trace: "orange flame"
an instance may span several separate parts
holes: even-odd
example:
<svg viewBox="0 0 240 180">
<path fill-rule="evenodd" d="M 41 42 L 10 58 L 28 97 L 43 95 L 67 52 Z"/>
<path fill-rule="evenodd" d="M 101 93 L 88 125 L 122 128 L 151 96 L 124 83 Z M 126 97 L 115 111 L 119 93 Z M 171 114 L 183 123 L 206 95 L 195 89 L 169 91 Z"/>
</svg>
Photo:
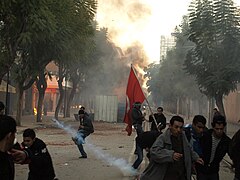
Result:
<svg viewBox="0 0 240 180">
<path fill-rule="evenodd" d="M 160 35 L 170 35 L 174 29 L 176 25 L 180 24 L 182 17 L 182 15 L 186 14 L 187 10 L 190 0 L 167 0 L 169 1 L 154 0 L 99 0 L 98 3 L 97 20 L 100 27 L 107 27 L 110 39 L 125 52 L 130 47 L 138 44 L 144 48 L 142 48 L 146 63 L 155 62 L 159 62 L 160 56 Z"/>
</svg>

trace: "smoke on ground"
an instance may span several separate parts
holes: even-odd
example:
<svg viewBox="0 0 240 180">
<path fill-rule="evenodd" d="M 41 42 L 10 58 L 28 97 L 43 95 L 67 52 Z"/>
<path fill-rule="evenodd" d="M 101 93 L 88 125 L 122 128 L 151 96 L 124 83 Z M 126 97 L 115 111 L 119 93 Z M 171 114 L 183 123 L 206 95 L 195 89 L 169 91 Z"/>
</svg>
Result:
<svg viewBox="0 0 240 180">
<path fill-rule="evenodd" d="M 120 169 L 124 176 L 134 176 L 138 174 L 136 170 L 132 168 L 132 167 L 125 159 L 121 158 L 117 158 L 105 152 L 101 149 L 88 141 L 86 141 L 86 147 L 93 152 L 94 156 L 110 165 Z M 67 126 L 62 123 L 56 119 L 53 118 L 52 121 L 60 128 L 64 130 L 69 134 L 71 135 L 73 139 L 76 144 L 79 143 L 84 144 L 85 142 L 85 141 L 82 137 L 81 133 L 78 133 L 76 130 L 69 126 Z"/>
</svg>

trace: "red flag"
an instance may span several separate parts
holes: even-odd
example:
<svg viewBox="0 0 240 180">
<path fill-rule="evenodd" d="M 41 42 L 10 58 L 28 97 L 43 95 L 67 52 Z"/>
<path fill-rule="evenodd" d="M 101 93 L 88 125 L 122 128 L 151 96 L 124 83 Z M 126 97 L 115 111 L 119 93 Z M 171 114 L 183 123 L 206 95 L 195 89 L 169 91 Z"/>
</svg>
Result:
<svg viewBox="0 0 240 180">
<path fill-rule="evenodd" d="M 145 99 L 145 97 L 141 87 L 137 78 L 135 74 L 132 65 L 131 68 L 130 73 L 129 75 L 127 87 L 126 94 L 127 96 L 126 101 L 126 105 L 124 121 L 127 125 L 126 130 L 127 131 L 129 136 L 131 135 L 132 131 L 132 124 L 131 113 L 132 107 L 134 103 L 134 102 L 138 102 L 143 103 L 143 102 Z"/>
</svg>

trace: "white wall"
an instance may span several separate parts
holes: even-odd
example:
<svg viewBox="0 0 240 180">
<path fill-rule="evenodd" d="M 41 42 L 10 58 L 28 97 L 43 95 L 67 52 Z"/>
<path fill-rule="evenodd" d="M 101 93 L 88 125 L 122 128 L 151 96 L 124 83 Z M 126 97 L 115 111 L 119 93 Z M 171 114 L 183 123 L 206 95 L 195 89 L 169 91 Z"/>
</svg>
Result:
<svg viewBox="0 0 240 180">
<path fill-rule="evenodd" d="M 100 121 L 100 120 L 108 122 L 117 122 L 117 118 L 118 102 L 117 96 L 109 96 L 99 95 L 95 97 L 94 108 L 94 120 L 96 121 Z"/>
</svg>

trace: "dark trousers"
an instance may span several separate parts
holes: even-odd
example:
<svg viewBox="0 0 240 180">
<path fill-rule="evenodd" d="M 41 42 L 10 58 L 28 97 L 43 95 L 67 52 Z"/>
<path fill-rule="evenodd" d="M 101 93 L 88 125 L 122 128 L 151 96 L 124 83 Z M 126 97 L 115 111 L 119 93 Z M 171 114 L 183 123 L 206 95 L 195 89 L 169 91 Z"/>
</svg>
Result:
<svg viewBox="0 0 240 180">
<path fill-rule="evenodd" d="M 77 145 L 80 152 L 82 156 L 86 157 L 87 156 L 86 152 L 85 152 L 82 144 L 79 144 Z"/>
<path fill-rule="evenodd" d="M 167 174 L 164 178 L 164 180 L 187 180 L 186 176 L 185 175 L 185 174 L 180 175 L 182 176 L 176 176 L 176 174 Z"/>
<path fill-rule="evenodd" d="M 143 126 L 139 124 L 135 124 L 133 125 L 136 131 L 137 135 L 137 136 L 142 133 L 144 132 L 142 127 Z"/>
<path fill-rule="evenodd" d="M 143 126 L 139 124 L 135 124 L 133 125 L 136 131 L 137 135 L 138 137 L 140 133 L 141 134 L 144 132 L 142 127 Z M 136 146 L 134 154 L 137 154 L 137 144 L 136 142 Z"/>
<path fill-rule="evenodd" d="M 132 166 L 134 169 L 137 169 L 141 163 L 143 159 L 143 150 L 136 142 L 136 146 L 137 158 Z"/>
<path fill-rule="evenodd" d="M 219 174 L 218 173 L 206 174 L 205 174 L 198 172 L 197 175 L 197 180 L 219 180 Z"/>
</svg>

